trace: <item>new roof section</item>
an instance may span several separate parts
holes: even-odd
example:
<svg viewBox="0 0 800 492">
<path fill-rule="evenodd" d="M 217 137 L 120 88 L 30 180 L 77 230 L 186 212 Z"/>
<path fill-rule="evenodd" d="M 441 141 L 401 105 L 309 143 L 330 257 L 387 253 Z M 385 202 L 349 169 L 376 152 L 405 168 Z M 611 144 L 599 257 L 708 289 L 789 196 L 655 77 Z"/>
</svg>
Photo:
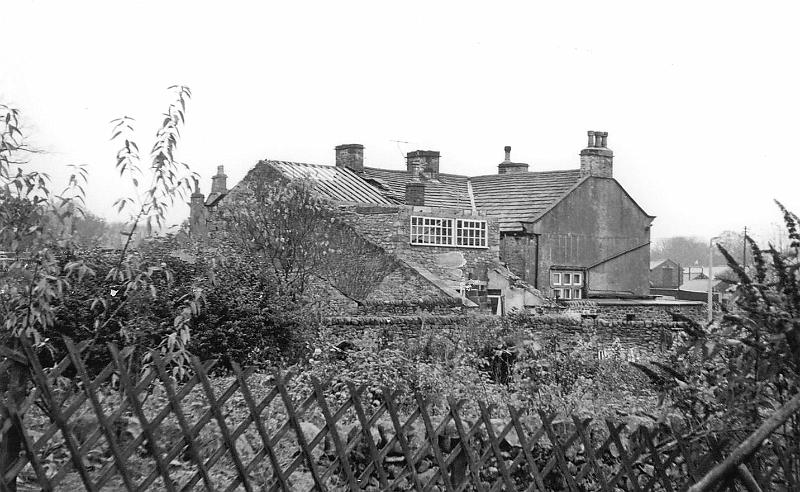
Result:
<svg viewBox="0 0 800 492">
<path fill-rule="evenodd" d="M 425 206 L 470 210 L 474 199 L 475 208 L 498 220 L 500 230 L 505 232 L 522 231 L 522 222 L 533 222 L 543 213 L 565 196 L 581 179 L 580 170 L 572 170 L 500 174 L 471 177 L 444 173 L 440 173 L 437 180 L 425 180 Z M 328 198 L 338 201 L 377 204 L 402 204 L 405 200 L 405 187 L 409 178 L 406 170 L 395 170 L 366 167 L 361 175 L 343 167 L 339 167 L 281 161 L 265 161 L 289 178 L 307 178 L 316 182 L 321 193 Z"/>
<path fill-rule="evenodd" d="M 337 201 L 378 204 L 392 204 L 397 202 L 386 197 L 376 188 L 349 169 L 343 167 L 339 167 L 281 161 L 266 161 L 290 179 L 309 179 L 315 182 L 317 190 L 327 198 Z"/>
</svg>

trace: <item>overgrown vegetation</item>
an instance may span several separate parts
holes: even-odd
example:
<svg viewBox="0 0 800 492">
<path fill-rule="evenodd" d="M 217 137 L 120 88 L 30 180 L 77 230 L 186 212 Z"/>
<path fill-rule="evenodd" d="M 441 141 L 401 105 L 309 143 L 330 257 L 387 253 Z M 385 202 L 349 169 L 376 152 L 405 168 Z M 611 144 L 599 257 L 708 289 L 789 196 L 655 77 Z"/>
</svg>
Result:
<svg viewBox="0 0 800 492">
<path fill-rule="evenodd" d="M 188 377 L 190 356 L 219 360 L 218 375 L 225 375 L 235 363 L 267 369 L 278 367 L 299 373 L 290 389 L 295 396 L 313 392 L 312 377 L 321 381 L 328 397 L 341 403 L 347 396 L 347 384 L 366 385 L 364 400 L 379 407 L 385 386 L 400 391 L 400 408 L 413 406 L 415 393 L 433 401 L 435 411 L 445 409 L 448 397 L 499 404 L 500 415 L 508 403 L 530 416 L 541 410 L 565 420 L 573 415 L 609 418 L 634 417 L 656 426 L 679 425 L 693 443 L 724 456 L 800 391 L 800 218 L 780 205 L 790 242 L 788 248 L 760 247 L 747 236 L 752 265 L 740 265 L 737 255 L 721 245 L 720 252 L 739 279 L 735 302 L 708 327 L 690 322 L 679 348 L 665 359 L 629 364 L 619 343 L 610 346 L 589 332 L 577 336 L 543 335 L 531 327 L 528 314 L 516 314 L 489 324 L 478 318 L 452 329 L 407 333 L 388 330 L 339 335 L 320 320 L 327 300 L 313 285 L 329 285 L 361 305 L 382 279 L 399 265 L 380 248 L 355 235 L 340 210 L 320 198 L 307 180 L 263 183 L 233 198 L 222 212 L 224 225 L 202 250 L 177 241 L 174 236 L 136 240 L 164 222 L 168 206 L 188 195 L 194 175 L 175 155 L 189 90 L 176 86 L 176 100 L 169 107 L 144 166 L 133 136 L 133 119 L 125 117 L 115 121 L 113 138 L 121 144 L 115 166 L 136 192 L 117 201 L 118 211 L 129 211 L 121 245 L 109 248 L 92 247 L 108 230 L 98 219 L 85 214 L 83 188 L 88 177 L 85 169 L 76 167 L 63 192 L 53 193 L 48 175 L 26 169 L 26 147 L 16 110 L 0 105 L 0 247 L 8 258 L 0 277 L 0 316 L 3 320 L 2 344 L 21 351 L 20 339 L 29 339 L 44 359 L 54 364 L 66 355 L 64 337 L 90 343 L 84 354 L 89 370 L 97 373 L 111 361 L 106 343 L 134 348 L 129 373 L 147 372 L 154 349 L 168 362 L 174 381 Z M 7 409 L 21 403 L 29 387 L 27 367 L 11 362 L 0 380 Z M 784 454 L 800 448 L 800 418 L 796 413 L 774 434 L 769 444 Z M 13 428 L 2 443 L 1 455 L 19 453 L 20 441 Z"/>
</svg>

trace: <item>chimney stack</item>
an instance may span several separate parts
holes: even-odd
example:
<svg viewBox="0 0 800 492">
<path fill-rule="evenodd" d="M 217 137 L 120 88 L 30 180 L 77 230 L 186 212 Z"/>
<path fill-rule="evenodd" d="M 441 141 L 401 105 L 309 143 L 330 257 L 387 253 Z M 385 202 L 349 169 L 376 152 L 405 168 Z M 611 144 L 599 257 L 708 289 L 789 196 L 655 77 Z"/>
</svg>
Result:
<svg viewBox="0 0 800 492">
<path fill-rule="evenodd" d="M 212 177 L 212 183 L 211 194 L 223 194 L 227 193 L 227 188 L 226 184 L 227 176 L 224 172 L 224 166 L 220 165 L 217 168 L 217 174 Z"/>
<path fill-rule="evenodd" d="M 191 196 L 190 207 L 190 219 L 189 223 L 190 229 L 190 236 L 196 239 L 202 239 L 206 233 L 206 219 L 205 196 L 200 192 L 198 180 L 196 178 L 194 182 L 195 185 L 194 190 Z"/>
<path fill-rule="evenodd" d="M 364 160 L 364 146 L 360 144 L 343 144 L 335 147 L 336 157 L 336 167 L 345 167 L 359 174 L 363 172 Z"/>
<path fill-rule="evenodd" d="M 405 205 L 414 205 L 423 206 L 425 203 L 425 183 L 418 179 L 407 181 L 405 189 Z"/>
<path fill-rule="evenodd" d="M 516 163 L 512 162 L 510 157 L 511 151 L 511 146 L 504 146 L 505 156 L 505 160 L 498 165 L 498 174 L 524 173 L 528 171 L 529 165 L 526 163 Z"/>
<path fill-rule="evenodd" d="M 580 152 L 581 176 L 593 176 L 610 178 L 613 177 L 613 152 L 607 148 L 607 132 L 593 131 L 588 131 L 588 140 L 587 147 Z"/>
<path fill-rule="evenodd" d="M 439 172 L 439 166 L 440 154 L 438 151 L 424 150 L 418 150 L 407 153 L 407 170 L 410 179 L 418 179 L 423 178 L 434 181 L 438 180 Z"/>
</svg>

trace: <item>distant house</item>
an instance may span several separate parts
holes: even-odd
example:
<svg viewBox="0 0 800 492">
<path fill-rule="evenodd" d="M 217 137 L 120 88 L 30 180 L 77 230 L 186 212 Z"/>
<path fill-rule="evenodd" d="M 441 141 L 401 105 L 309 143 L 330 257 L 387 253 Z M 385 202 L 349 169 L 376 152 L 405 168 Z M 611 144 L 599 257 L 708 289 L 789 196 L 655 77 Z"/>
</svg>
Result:
<svg viewBox="0 0 800 492">
<path fill-rule="evenodd" d="M 650 285 L 651 289 L 677 289 L 682 282 L 681 276 L 682 274 L 682 269 L 680 265 L 674 261 L 669 259 L 664 259 L 650 262 Z"/>
<path fill-rule="evenodd" d="M 708 288 L 709 282 L 707 277 L 702 279 L 698 278 L 684 282 L 677 290 L 677 299 L 691 301 L 706 301 L 708 297 Z M 716 279 L 712 281 L 712 293 L 714 302 L 720 302 L 720 299 L 724 299 L 729 288 L 732 284 L 723 280 Z"/>
<path fill-rule="evenodd" d="M 225 197 L 260 180 L 289 180 L 301 178 L 313 180 L 319 193 L 342 209 L 355 233 L 397 258 L 407 271 L 449 296 L 481 300 L 496 313 L 543 303 L 546 298 L 578 299 L 593 297 L 646 296 L 649 290 L 649 252 L 651 215 L 645 212 L 613 177 L 613 152 L 606 147 L 607 133 L 590 131 L 588 146 L 580 152 L 580 168 L 574 170 L 530 172 L 528 164 L 511 162 L 511 147 L 505 147 L 505 159 L 497 165 L 497 174 L 472 177 L 440 172 L 440 152 L 422 149 L 407 153 L 405 171 L 364 166 L 364 146 L 356 144 L 336 146 L 334 166 L 271 160 L 260 161 L 234 189 L 227 190 L 224 169 L 220 166 L 207 199 L 198 189 L 192 196 L 190 226 L 192 235 L 197 238 L 214 233 L 216 212 L 225 202 Z M 418 295 L 391 282 L 379 287 L 383 297 Z"/>
<path fill-rule="evenodd" d="M 690 266 L 683 268 L 682 278 L 682 282 L 698 279 L 708 279 L 710 268 L 706 266 Z M 727 265 L 715 265 L 713 268 L 713 274 L 715 278 L 719 278 L 730 281 L 730 283 L 735 283 L 736 278 L 734 273 Z"/>
</svg>

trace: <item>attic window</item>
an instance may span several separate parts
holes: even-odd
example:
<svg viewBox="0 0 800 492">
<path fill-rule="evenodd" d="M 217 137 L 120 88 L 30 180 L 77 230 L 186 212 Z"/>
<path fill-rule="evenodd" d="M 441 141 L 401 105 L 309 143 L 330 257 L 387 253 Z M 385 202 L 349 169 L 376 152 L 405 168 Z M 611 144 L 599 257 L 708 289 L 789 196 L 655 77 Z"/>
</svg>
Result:
<svg viewBox="0 0 800 492">
<path fill-rule="evenodd" d="M 458 219 L 456 222 L 456 245 L 460 246 L 475 247 L 487 247 L 487 225 L 485 221 L 473 220 L 466 220 Z"/>
<path fill-rule="evenodd" d="M 425 217 L 411 216 L 411 230 L 410 239 L 412 244 L 427 245 L 442 245 L 449 246 L 453 244 L 453 219 L 449 219 Z"/>
<path fill-rule="evenodd" d="M 414 245 L 447 246 L 478 248 L 484 248 L 488 247 L 487 221 L 415 216 L 411 216 L 410 229 L 410 243 Z"/>
</svg>

